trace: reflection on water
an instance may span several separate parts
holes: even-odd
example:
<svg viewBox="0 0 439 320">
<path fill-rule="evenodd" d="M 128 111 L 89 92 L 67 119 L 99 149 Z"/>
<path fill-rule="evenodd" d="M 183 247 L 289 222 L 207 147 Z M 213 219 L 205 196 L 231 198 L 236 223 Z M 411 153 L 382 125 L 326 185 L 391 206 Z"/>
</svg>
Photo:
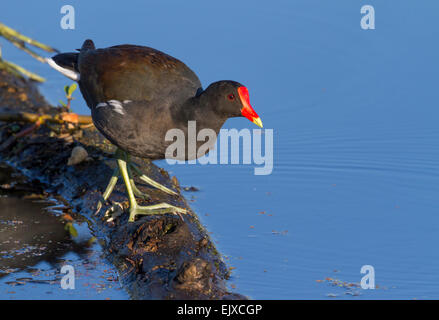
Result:
<svg viewBox="0 0 439 320">
<path fill-rule="evenodd" d="M 53 214 L 43 213 L 48 204 L 43 202 L 39 202 L 11 197 L 2 197 L 0 200 L 1 209 L 0 232 L 0 242 L 1 246 L 0 257 L 0 265 L 4 268 L 20 270 L 36 265 L 41 261 L 45 261 L 50 265 L 54 267 L 58 259 L 63 256 L 66 252 L 72 251 L 80 255 L 85 253 L 86 247 L 82 244 L 72 246 L 70 235 L 61 222 L 60 217 Z"/>
<path fill-rule="evenodd" d="M 127 295 L 119 284 L 116 270 L 106 262 L 102 255 L 101 247 L 95 240 L 90 231 L 86 222 L 76 222 L 68 224 L 62 218 L 62 207 L 46 201 L 39 201 L 23 199 L 10 196 L 0 196 L 0 299 L 127 299 Z M 71 265 L 75 268 L 75 290 L 63 290 L 60 285 L 60 279 L 65 274 L 60 273 L 61 267 L 66 264 Z M 71 226 L 70 231 L 66 226 Z"/>
</svg>

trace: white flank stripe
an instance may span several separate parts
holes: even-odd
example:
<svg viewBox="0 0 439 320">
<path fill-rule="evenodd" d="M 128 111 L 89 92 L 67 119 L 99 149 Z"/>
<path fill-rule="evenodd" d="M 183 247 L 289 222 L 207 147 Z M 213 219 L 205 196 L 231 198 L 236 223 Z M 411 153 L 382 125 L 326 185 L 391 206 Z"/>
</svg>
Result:
<svg viewBox="0 0 439 320">
<path fill-rule="evenodd" d="M 112 107 L 113 105 L 113 110 L 118 113 L 123 115 L 125 114 L 124 109 L 121 102 L 117 100 L 109 100 L 108 102 Z"/>
<path fill-rule="evenodd" d="M 108 106 L 108 104 L 104 102 L 99 103 L 97 106 L 96 104 L 96 108 L 104 107 Z"/>
</svg>

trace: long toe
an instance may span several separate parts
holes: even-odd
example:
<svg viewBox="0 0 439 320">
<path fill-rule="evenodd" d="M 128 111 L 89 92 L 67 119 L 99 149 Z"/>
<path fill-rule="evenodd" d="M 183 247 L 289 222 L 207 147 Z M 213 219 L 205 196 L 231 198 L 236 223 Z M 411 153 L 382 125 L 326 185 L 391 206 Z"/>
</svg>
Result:
<svg viewBox="0 0 439 320">
<path fill-rule="evenodd" d="M 131 208 L 130 209 L 130 214 L 129 221 L 131 222 L 135 221 L 136 216 L 139 215 L 155 215 L 171 213 L 179 216 L 183 219 L 184 218 L 180 215 L 183 214 L 187 214 L 188 212 L 186 209 L 170 205 L 171 204 L 164 203 L 160 203 L 160 204 L 148 206 L 138 206 Z"/>
<path fill-rule="evenodd" d="M 98 214 L 102 208 L 105 203 L 106 203 L 106 199 L 102 196 L 100 196 L 100 198 L 97 203 L 96 208 L 96 212 L 95 210 L 94 215 L 98 215 Z"/>
</svg>

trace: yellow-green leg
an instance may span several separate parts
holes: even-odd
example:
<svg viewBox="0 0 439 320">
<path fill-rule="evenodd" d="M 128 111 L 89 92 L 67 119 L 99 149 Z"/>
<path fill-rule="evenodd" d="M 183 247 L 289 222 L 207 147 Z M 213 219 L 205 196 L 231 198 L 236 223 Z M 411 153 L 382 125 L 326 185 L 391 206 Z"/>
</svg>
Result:
<svg viewBox="0 0 439 320">
<path fill-rule="evenodd" d="M 134 163 L 130 162 L 129 163 L 129 169 L 132 168 L 134 172 L 138 175 L 139 178 L 145 182 L 166 193 L 173 195 L 177 195 L 177 193 L 170 189 L 162 185 L 148 177 L 140 171 Z"/>
<path fill-rule="evenodd" d="M 140 179 L 154 187 L 166 193 L 173 195 L 177 195 L 177 193 L 161 184 L 148 177 L 140 171 L 140 169 L 132 162 L 131 162 L 129 154 L 117 148 L 116 153 L 116 157 L 119 159 L 124 159 L 127 163 L 127 169 L 129 177 L 132 181 L 131 183 L 133 187 L 133 191 L 136 196 L 150 198 L 139 190 L 138 190 L 134 183 L 133 177 L 132 170 L 137 174 Z"/>
<path fill-rule="evenodd" d="M 185 209 L 179 208 L 166 203 L 162 203 L 154 205 L 148 206 L 139 206 L 136 201 L 130 179 L 127 167 L 126 157 L 122 156 L 117 159 L 118 166 L 125 184 L 128 195 L 130 207 L 129 210 L 130 215 L 128 221 L 131 222 L 135 221 L 135 217 L 138 215 L 150 215 L 170 213 L 182 213 L 184 214 L 188 212 Z"/>
<path fill-rule="evenodd" d="M 115 153 L 116 158 L 124 160 L 126 163 L 126 169 L 128 174 L 128 178 L 132 191 L 134 195 L 147 201 L 150 197 L 146 194 L 140 191 L 136 186 L 133 179 L 134 176 L 132 170 L 138 175 L 140 179 L 149 184 L 169 194 L 173 195 L 177 195 L 177 193 L 153 180 L 148 177 L 141 172 L 130 160 L 129 155 L 125 152 L 119 149 L 117 149 Z M 103 205 L 108 199 L 114 189 L 115 185 L 116 185 L 121 172 L 119 166 L 113 171 L 112 176 L 102 196 L 97 205 L 97 209 L 95 213 L 96 214 L 99 212 Z"/>
<path fill-rule="evenodd" d="M 116 169 L 114 169 L 112 176 L 109 183 L 106 188 L 106 189 L 103 194 L 101 199 L 98 201 L 97 208 L 95 214 L 99 213 L 103 205 L 108 199 L 114 188 L 117 183 L 119 174 L 119 169 L 117 166 Z"/>
<path fill-rule="evenodd" d="M 140 191 L 136 186 L 134 182 L 133 175 L 129 164 L 128 163 L 127 167 L 130 183 L 134 193 L 134 195 L 145 200 L 151 199 L 150 198 L 147 194 Z"/>
</svg>

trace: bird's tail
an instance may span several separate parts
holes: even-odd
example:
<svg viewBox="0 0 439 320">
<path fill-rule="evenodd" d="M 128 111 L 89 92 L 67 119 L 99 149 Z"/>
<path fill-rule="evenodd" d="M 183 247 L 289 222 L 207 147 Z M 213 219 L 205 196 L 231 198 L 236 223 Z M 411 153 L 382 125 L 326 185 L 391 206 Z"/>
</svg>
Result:
<svg viewBox="0 0 439 320">
<path fill-rule="evenodd" d="M 58 71 L 67 77 L 75 81 L 79 81 L 80 77 L 78 66 L 78 59 L 79 53 L 63 53 L 55 55 L 51 58 L 47 58 L 47 63 L 54 69 Z"/>
<path fill-rule="evenodd" d="M 88 39 L 84 41 L 84 42 L 81 48 L 77 54 L 77 52 L 63 53 L 56 55 L 51 58 L 47 58 L 47 61 L 50 66 L 64 75 L 71 79 L 75 81 L 79 81 L 80 77 L 78 66 L 78 58 L 80 53 L 90 50 L 94 50 L 95 46 L 92 40 Z"/>
</svg>

